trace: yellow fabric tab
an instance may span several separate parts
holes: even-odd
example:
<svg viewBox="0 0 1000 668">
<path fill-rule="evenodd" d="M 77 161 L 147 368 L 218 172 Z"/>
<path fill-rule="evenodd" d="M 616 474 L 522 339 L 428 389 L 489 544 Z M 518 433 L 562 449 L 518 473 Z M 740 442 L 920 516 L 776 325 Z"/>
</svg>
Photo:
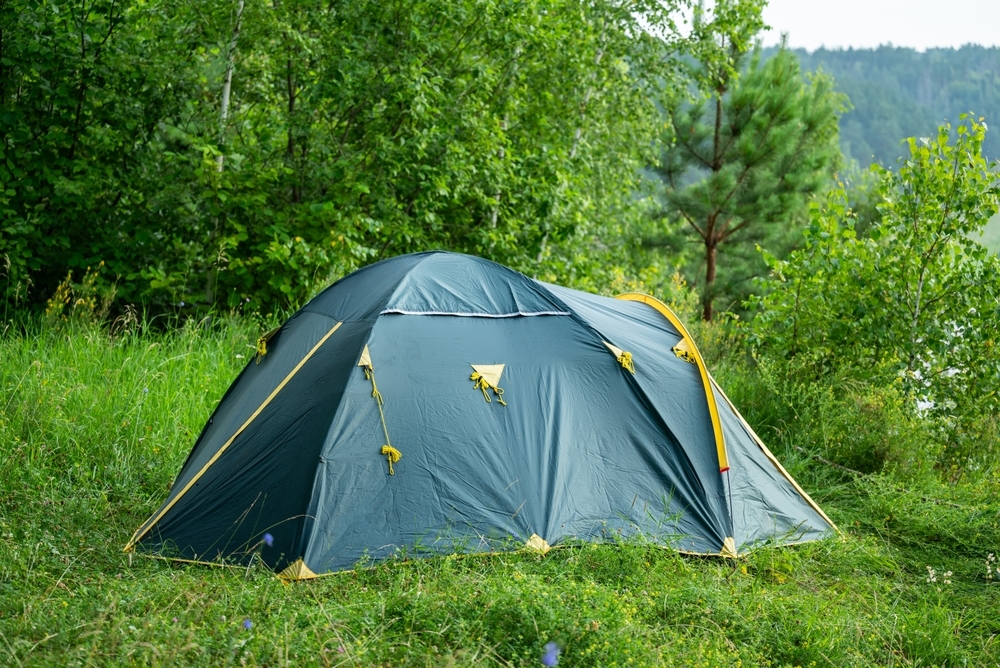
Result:
<svg viewBox="0 0 1000 668">
<path fill-rule="evenodd" d="M 533 534 L 526 542 L 526 548 L 536 551 L 542 554 L 544 554 L 551 549 L 550 545 L 543 539 L 536 534 Z"/>
<path fill-rule="evenodd" d="M 720 552 L 721 556 L 731 558 L 736 558 L 738 555 L 733 537 L 726 537 Z"/>
<path fill-rule="evenodd" d="M 692 351 L 687 338 L 682 338 L 680 342 L 671 349 L 677 357 L 687 362 L 694 364 L 698 363 L 697 357 L 695 355 Z"/>
<path fill-rule="evenodd" d="M 493 365 L 471 365 L 475 372 L 484 378 L 488 383 L 492 387 L 498 386 L 500 381 L 501 376 L 505 366 L 504 364 L 495 364 Z"/>
<path fill-rule="evenodd" d="M 635 371 L 634 365 L 631 353 L 623 350 L 606 341 L 604 341 L 605 346 L 611 351 L 615 358 L 623 367 L 634 375 Z"/>
<path fill-rule="evenodd" d="M 271 330 L 260 336 L 257 341 L 256 348 L 256 363 L 259 364 L 261 360 L 267 353 L 266 342 L 281 328 L 279 327 Z"/>
<path fill-rule="evenodd" d="M 366 344 L 363 350 L 359 361 L 357 366 L 363 367 L 367 367 L 369 369 L 373 369 L 373 366 L 371 360 L 369 348 Z"/>
<path fill-rule="evenodd" d="M 299 558 L 279 573 L 278 577 L 283 580 L 290 581 L 310 579 L 318 577 L 304 562 L 302 558 Z"/>
<path fill-rule="evenodd" d="M 492 389 L 500 404 L 505 406 L 507 405 L 503 398 L 504 390 L 498 386 L 505 364 L 499 364 L 497 365 L 471 365 L 474 371 L 469 378 L 474 381 L 474 388 L 481 390 L 486 401 L 491 404 L 491 399 L 487 392 L 487 389 Z"/>
</svg>

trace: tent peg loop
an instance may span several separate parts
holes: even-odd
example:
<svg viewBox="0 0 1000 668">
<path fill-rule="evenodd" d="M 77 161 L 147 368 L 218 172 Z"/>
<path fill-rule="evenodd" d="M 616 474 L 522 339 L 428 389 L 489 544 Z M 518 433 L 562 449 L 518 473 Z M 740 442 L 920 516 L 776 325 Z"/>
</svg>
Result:
<svg viewBox="0 0 1000 668">
<path fill-rule="evenodd" d="M 387 457 L 390 475 L 394 475 L 393 464 L 399 461 L 402 455 L 400 451 L 390 445 L 386 444 L 381 447 L 381 453 Z"/>
</svg>

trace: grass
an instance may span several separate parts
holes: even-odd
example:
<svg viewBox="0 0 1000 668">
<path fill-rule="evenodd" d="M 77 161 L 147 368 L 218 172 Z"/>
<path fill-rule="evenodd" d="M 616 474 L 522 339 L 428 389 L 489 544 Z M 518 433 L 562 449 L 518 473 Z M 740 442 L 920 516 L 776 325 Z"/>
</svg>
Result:
<svg viewBox="0 0 1000 668">
<path fill-rule="evenodd" d="M 746 375 L 720 368 L 720 379 L 794 474 L 844 530 L 843 537 L 790 548 L 761 550 L 739 561 L 681 556 L 643 543 L 565 546 L 543 556 L 522 553 L 396 561 L 293 585 L 284 585 L 263 568 L 238 569 L 180 565 L 120 551 L 134 529 L 157 507 L 215 403 L 251 353 L 258 330 L 243 319 L 203 326 L 193 322 L 168 333 L 109 335 L 96 327 L 69 325 L 0 337 L 0 658 L 0 664 L 15 666 L 85 666 L 98 665 L 539 666 L 546 642 L 561 645 L 559 666 L 1000 666 L 1000 582 L 986 577 L 986 555 L 1000 552 L 997 475 L 990 469 L 956 484 L 884 474 L 858 476 L 818 462 L 794 429 L 776 430 L 761 401 L 765 391 Z"/>
</svg>

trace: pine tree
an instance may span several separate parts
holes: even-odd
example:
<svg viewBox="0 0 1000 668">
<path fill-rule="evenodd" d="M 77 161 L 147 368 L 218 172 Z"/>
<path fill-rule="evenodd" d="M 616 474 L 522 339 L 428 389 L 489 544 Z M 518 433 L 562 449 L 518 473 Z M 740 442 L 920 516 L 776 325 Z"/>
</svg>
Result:
<svg viewBox="0 0 1000 668">
<path fill-rule="evenodd" d="M 703 319 L 712 319 L 716 300 L 723 297 L 737 303 L 747 296 L 750 279 L 764 272 L 765 266 L 757 251 L 758 245 L 781 257 L 788 252 L 804 217 L 810 196 L 829 186 L 840 161 L 837 122 L 847 103 L 844 96 L 834 92 L 832 78 L 819 73 L 803 77 L 796 56 L 783 45 L 773 57 L 763 62 L 759 47 L 749 48 L 747 35 L 755 26 L 694 22 L 708 46 L 691 66 L 699 88 L 693 98 L 667 108 L 672 139 L 655 170 L 665 184 L 664 219 L 681 224 L 683 242 L 701 246 L 700 259 L 689 266 L 689 281 L 701 289 Z M 649 239 L 649 245 L 676 245 L 676 239 Z"/>
</svg>

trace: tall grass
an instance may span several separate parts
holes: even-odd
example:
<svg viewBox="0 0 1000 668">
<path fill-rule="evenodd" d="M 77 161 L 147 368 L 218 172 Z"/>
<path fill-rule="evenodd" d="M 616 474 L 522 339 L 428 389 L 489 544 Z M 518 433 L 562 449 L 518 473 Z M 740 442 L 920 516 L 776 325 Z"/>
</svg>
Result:
<svg viewBox="0 0 1000 668">
<path fill-rule="evenodd" d="M 758 370 L 720 358 L 715 368 L 722 383 L 802 484 L 844 530 L 843 537 L 790 548 L 761 550 L 739 561 L 685 557 L 639 542 L 617 545 L 571 545 L 541 556 L 524 553 L 393 562 L 287 586 L 263 568 L 237 569 L 179 565 L 120 551 L 134 529 L 162 500 L 206 418 L 246 359 L 261 328 L 239 319 L 209 325 L 192 321 L 168 333 L 147 333 L 127 328 L 113 336 L 99 327 L 71 322 L 0 337 L 0 664 L 16 666 L 131 665 L 538 666 L 547 642 L 560 644 L 560 666 L 1000 666 L 1000 574 L 986 575 L 987 554 L 1000 552 L 996 477 L 990 469 L 952 484 L 937 471 L 884 468 L 863 475 L 825 464 L 837 454 L 816 435 L 879 430 L 878 438 L 915 426 L 889 410 L 864 416 L 841 396 L 817 396 L 810 410 L 796 409 Z"/>
</svg>

